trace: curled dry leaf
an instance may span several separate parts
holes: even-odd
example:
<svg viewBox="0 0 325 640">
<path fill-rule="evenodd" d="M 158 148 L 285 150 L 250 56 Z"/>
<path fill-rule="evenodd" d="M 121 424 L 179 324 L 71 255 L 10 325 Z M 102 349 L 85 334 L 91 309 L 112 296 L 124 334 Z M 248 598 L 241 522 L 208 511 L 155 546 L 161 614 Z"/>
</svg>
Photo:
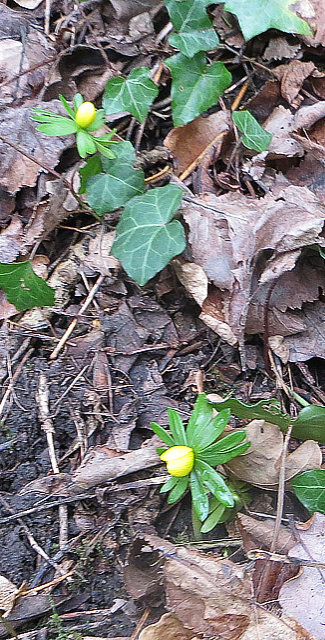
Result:
<svg viewBox="0 0 325 640">
<path fill-rule="evenodd" d="M 139 636 L 139 640 L 191 640 L 195 635 L 193 631 L 185 628 L 183 624 L 174 614 L 168 613 L 162 615 L 157 623 L 149 625 L 143 630 L 141 632 Z"/>
<path fill-rule="evenodd" d="M 3 576 L 1 574 L 0 579 L 0 610 L 4 611 L 4 616 L 6 617 L 13 607 L 18 594 L 19 594 L 19 589 L 13 583 Z"/>
<path fill-rule="evenodd" d="M 280 592 L 279 600 L 284 612 L 294 618 L 319 640 L 325 640 L 325 628 L 324 624 L 325 616 L 324 584 L 325 578 L 325 572 L 323 568 L 303 567 L 298 576 L 283 585 Z M 324 552 L 325 518 L 324 514 L 315 513 L 311 519 L 304 525 L 296 527 L 296 536 L 301 540 L 289 552 L 289 557 L 293 557 L 306 560 L 318 561 L 324 565 Z"/>
<path fill-rule="evenodd" d="M 263 420 L 254 420 L 245 427 L 247 439 L 252 443 L 247 452 L 230 461 L 225 465 L 228 470 L 240 479 L 256 486 L 270 490 L 277 490 L 283 442 L 283 435 L 278 426 L 268 423 Z M 303 471 L 320 468 L 322 460 L 322 454 L 319 446 L 315 441 L 307 440 L 286 457 L 286 481 Z"/>
<path fill-rule="evenodd" d="M 314 75 L 318 76 L 319 75 L 313 62 L 303 62 L 299 60 L 292 60 L 287 64 L 278 66 L 274 71 L 274 73 L 281 82 L 281 92 L 283 97 L 292 105 L 298 107 L 304 97 L 298 95 L 304 82 L 309 76 Z"/>
</svg>

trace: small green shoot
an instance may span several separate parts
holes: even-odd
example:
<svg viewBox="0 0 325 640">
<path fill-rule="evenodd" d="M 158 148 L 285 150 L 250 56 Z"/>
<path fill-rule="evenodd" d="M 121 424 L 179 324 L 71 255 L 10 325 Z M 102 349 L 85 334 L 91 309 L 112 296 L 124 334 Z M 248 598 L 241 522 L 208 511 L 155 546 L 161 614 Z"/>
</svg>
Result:
<svg viewBox="0 0 325 640">
<path fill-rule="evenodd" d="M 212 467 L 226 462 L 243 453 L 249 448 L 250 443 L 242 441 L 246 438 L 245 430 L 237 431 L 221 438 L 223 432 L 229 420 L 230 410 L 224 410 L 214 417 L 213 406 L 206 400 L 206 395 L 202 393 L 198 397 L 186 428 L 176 410 L 168 409 L 170 433 L 155 423 L 151 423 L 152 430 L 166 443 L 169 449 L 159 449 L 158 452 L 167 464 L 167 469 L 171 475 L 170 479 L 163 485 L 161 492 L 169 492 L 168 502 L 173 503 L 180 499 L 189 487 L 191 493 L 193 506 L 196 514 L 201 522 L 205 521 L 211 511 L 210 496 L 214 496 L 221 504 L 228 508 L 232 508 L 236 505 L 232 491 L 221 474 Z"/>
<path fill-rule="evenodd" d="M 110 147 L 114 143 L 111 139 L 115 133 L 114 129 L 107 134 L 96 138 L 90 134 L 97 130 L 105 124 L 104 112 L 102 109 L 98 110 L 89 102 L 84 102 L 81 94 L 76 94 L 71 108 L 66 99 L 61 95 L 58 95 L 62 104 L 69 117 L 62 116 L 43 109 L 32 108 L 32 119 L 41 123 L 36 129 L 47 136 L 62 136 L 76 133 L 77 147 L 80 157 L 84 158 L 89 154 L 93 154 L 99 152 L 107 158 L 114 158 L 115 156 Z"/>
</svg>

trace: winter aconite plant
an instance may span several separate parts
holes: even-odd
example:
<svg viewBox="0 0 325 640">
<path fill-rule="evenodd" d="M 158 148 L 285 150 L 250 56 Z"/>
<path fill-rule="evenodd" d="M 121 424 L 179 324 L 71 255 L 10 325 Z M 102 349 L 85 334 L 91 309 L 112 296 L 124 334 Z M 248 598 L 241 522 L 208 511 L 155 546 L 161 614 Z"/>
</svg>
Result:
<svg viewBox="0 0 325 640">
<path fill-rule="evenodd" d="M 235 507 L 235 502 L 233 492 L 222 475 L 212 467 L 222 464 L 243 453 L 249 448 L 250 443 L 244 441 L 246 434 L 244 430 L 239 430 L 222 437 L 223 432 L 229 420 L 230 410 L 223 410 L 216 417 L 212 406 L 207 400 L 205 394 L 199 394 L 186 429 L 177 411 L 169 408 L 169 432 L 155 423 L 151 423 L 152 429 L 168 447 L 167 449 L 158 449 L 161 459 L 167 464 L 167 470 L 171 476 L 163 486 L 160 492 L 169 492 L 168 502 L 173 503 L 180 499 L 189 487 L 191 493 L 193 506 L 195 512 L 201 522 L 205 520 L 211 511 L 209 502 L 210 497 L 214 497 L 223 505 L 228 508 Z"/>
<path fill-rule="evenodd" d="M 99 137 L 94 137 L 91 133 L 97 130 L 105 124 L 104 111 L 103 109 L 96 110 L 95 106 L 90 102 L 84 101 L 82 96 L 79 92 L 73 99 L 73 109 L 68 103 L 66 99 L 61 95 L 58 95 L 62 104 L 69 117 L 62 116 L 46 110 L 35 108 L 32 109 L 33 113 L 32 119 L 41 123 L 37 128 L 37 130 L 49 136 L 62 136 L 76 133 L 76 138 L 77 148 L 80 156 L 84 158 L 89 154 L 93 154 L 98 151 L 105 157 L 111 159 L 115 157 L 109 146 L 115 143 L 111 139 L 115 132 L 115 129 L 103 136 Z"/>
</svg>

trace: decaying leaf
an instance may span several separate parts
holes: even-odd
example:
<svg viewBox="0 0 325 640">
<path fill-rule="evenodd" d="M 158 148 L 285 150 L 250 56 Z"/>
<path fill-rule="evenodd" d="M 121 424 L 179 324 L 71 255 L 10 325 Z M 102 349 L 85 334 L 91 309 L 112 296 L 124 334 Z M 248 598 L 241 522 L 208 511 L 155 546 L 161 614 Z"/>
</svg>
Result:
<svg viewBox="0 0 325 640">
<path fill-rule="evenodd" d="M 3 576 L 1 574 L 0 579 L 0 611 L 3 611 L 5 616 L 11 611 L 15 603 L 17 597 L 19 593 L 19 589 L 13 583 Z"/>
<path fill-rule="evenodd" d="M 283 610 L 286 614 L 291 616 L 304 626 L 318 640 L 325 640 L 325 607 L 324 590 L 325 572 L 323 568 L 304 566 L 298 576 L 283 585 L 280 592 L 279 600 Z M 289 556 L 305 560 L 318 561 L 324 565 L 324 552 L 325 518 L 323 514 L 315 513 L 311 519 L 303 525 L 296 526 L 296 533 L 300 540 L 289 552 Z"/>
<path fill-rule="evenodd" d="M 193 631 L 186 629 L 180 620 L 175 615 L 167 613 L 161 617 L 157 623 L 148 626 L 143 630 L 141 632 L 139 636 L 139 640 L 191 640 L 195 635 Z"/>
<path fill-rule="evenodd" d="M 230 461 L 225 465 L 229 471 L 242 480 L 259 487 L 271 490 L 276 490 L 278 483 L 281 456 L 283 445 L 283 435 L 278 426 L 268 423 L 263 420 L 254 420 L 245 427 L 247 438 L 251 443 L 251 447 L 245 453 Z M 286 481 L 304 471 L 316 468 L 320 468 L 322 460 L 321 451 L 318 444 L 312 440 L 307 440 L 286 457 Z"/>
</svg>

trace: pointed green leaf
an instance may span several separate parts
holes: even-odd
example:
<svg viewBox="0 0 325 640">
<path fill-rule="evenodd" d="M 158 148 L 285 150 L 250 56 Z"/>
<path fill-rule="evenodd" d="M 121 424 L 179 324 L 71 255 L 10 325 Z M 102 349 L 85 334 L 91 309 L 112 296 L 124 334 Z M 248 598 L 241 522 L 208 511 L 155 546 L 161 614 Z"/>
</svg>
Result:
<svg viewBox="0 0 325 640">
<path fill-rule="evenodd" d="M 230 413 L 230 409 L 221 412 L 207 424 L 199 435 L 198 442 L 195 446 L 196 452 L 203 452 L 205 448 L 212 444 L 222 433 L 227 425 L 229 421 Z"/>
<path fill-rule="evenodd" d="M 202 460 L 207 463 L 214 466 L 219 464 L 223 464 L 234 458 L 246 452 L 250 446 L 250 442 L 246 442 L 242 444 L 238 444 L 243 440 L 246 434 L 245 432 L 239 431 L 225 437 L 215 444 L 208 447 L 197 455 L 197 459 Z"/>
<path fill-rule="evenodd" d="M 220 402 L 211 402 L 211 404 L 217 411 L 221 411 L 222 409 L 229 408 L 232 414 L 241 419 L 263 419 L 268 422 L 280 426 L 281 430 L 286 431 L 290 423 L 290 416 L 281 412 L 279 401 L 273 398 L 269 400 L 262 400 L 253 404 L 244 403 L 232 397 Z"/>
<path fill-rule="evenodd" d="M 133 197 L 140 194 L 144 191 L 144 174 L 142 170 L 135 170 L 132 165 L 135 160 L 135 152 L 131 142 L 120 142 L 114 145 L 114 153 L 116 157 L 113 159 L 102 158 L 103 172 L 89 178 L 86 185 L 87 200 L 90 206 L 95 210 L 98 215 L 102 215 L 107 212 L 112 211 L 120 207 Z"/>
<path fill-rule="evenodd" d="M 233 507 L 235 503 L 232 493 L 225 481 L 219 473 L 208 464 L 201 460 L 196 459 L 195 464 L 195 470 L 200 477 L 201 481 L 218 500 L 228 507 Z"/>
<path fill-rule="evenodd" d="M 50 122 L 41 124 L 37 126 L 37 130 L 49 136 L 60 136 L 69 135 L 74 133 L 78 130 L 77 124 L 73 121 L 63 117 L 61 120 L 57 120 L 52 123 Z"/>
<path fill-rule="evenodd" d="M 178 481 L 178 478 L 173 476 L 170 476 L 169 478 L 160 489 L 160 493 L 165 493 L 173 489 L 176 485 Z"/>
<path fill-rule="evenodd" d="M 312 513 L 317 512 L 325 514 L 325 469 L 317 469 L 304 472 L 294 478 L 291 483 L 297 497 L 304 506 Z"/>
<path fill-rule="evenodd" d="M 243 133 L 242 142 L 247 148 L 257 150 L 255 151 L 261 152 L 267 149 L 273 136 L 261 126 L 249 111 L 235 111 L 232 115 L 233 120 L 238 129 Z"/>
<path fill-rule="evenodd" d="M 131 72 L 126 80 L 120 77 L 112 78 L 107 82 L 103 99 L 103 105 L 106 115 L 108 115 L 122 111 L 127 111 L 132 114 L 135 118 L 141 122 L 145 120 L 153 100 L 157 97 L 159 90 L 150 77 L 151 73 L 150 69 L 146 67 L 138 67 Z"/>
<path fill-rule="evenodd" d="M 294 0 L 226 0 L 224 4 L 225 10 L 231 12 L 237 16 L 245 40 L 249 40 L 255 36 L 272 28 L 289 33 L 296 33 L 308 35 L 312 35 L 312 32 L 307 22 L 298 17 L 289 7 L 294 4 Z"/>
<path fill-rule="evenodd" d="M 209 501 L 207 493 L 204 488 L 200 478 L 196 471 L 192 469 L 190 476 L 190 487 L 193 504 L 195 510 L 200 520 L 202 521 L 206 519 L 208 515 L 209 511 Z"/>
<path fill-rule="evenodd" d="M 95 118 L 92 123 L 88 126 L 86 127 L 87 131 L 95 131 L 101 127 L 105 124 L 105 120 L 104 111 L 103 109 L 98 109 L 95 114 Z"/>
<path fill-rule="evenodd" d="M 231 82 L 231 75 L 225 66 L 222 62 L 216 62 L 208 66 L 206 63 L 206 55 L 202 52 L 198 52 L 194 57 L 188 58 L 181 53 L 167 59 L 165 63 L 171 71 L 173 80 L 171 92 L 172 102 L 173 122 L 176 127 L 181 126 L 194 119 L 203 112 L 218 102 L 219 98 Z"/>
<path fill-rule="evenodd" d="M 87 154 L 93 154 L 97 151 L 96 145 L 91 135 L 85 131 L 79 130 L 76 137 L 78 153 L 83 158 L 85 158 Z"/>
<path fill-rule="evenodd" d="M 155 434 L 164 442 L 170 447 L 175 446 L 175 442 L 171 435 L 169 435 L 167 431 L 155 422 L 151 422 L 150 425 Z"/>
<path fill-rule="evenodd" d="M 207 401 L 205 393 L 200 393 L 197 398 L 190 418 L 186 430 L 187 439 L 191 447 L 195 450 L 200 446 L 200 437 L 207 425 L 213 419 L 213 409 L 212 404 Z"/>
<path fill-rule="evenodd" d="M 226 509 L 225 505 L 218 501 L 218 503 L 214 510 L 212 510 L 208 517 L 205 521 L 201 528 L 201 533 L 207 533 L 214 529 L 217 524 L 220 523 Z"/>
<path fill-rule="evenodd" d="M 168 40 L 170 44 L 184 54 L 185 56 L 190 57 L 194 56 L 198 51 L 211 51 L 219 46 L 219 39 L 214 29 L 210 29 L 202 31 L 182 32 L 178 34 L 174 33 L 170 35 Z"/>
<path fill-rule="evenodd" d="M 312 439 L 322 444 L 325 444 L 325 406 L 309 405 L 300 411 L 297 418 L 294 422 L 292 433 L 292 436 L 301 440 L 307 440 Z"/>
<path fill-rule="evenodd" d="M 169 422 L 170 430 L 173 436 L 174 440 L 177 445 L 182 445 L 187 446 L 187 440 L 183 423 L 177 411 L 170 408 L 168 410 Z"/>
<path fill-rule="evenodd" d="M 116 234 L 111 253 L 120 260 L 127 273 L 139 284 L 143 285 L 166 266 L 171 259 L 182 252 L 186 246 L 184 230 L 180 222 L 171 218 L 180 206 L 183 192 L 177 185 L 166 185 L 168 186 L 153 189 L 141 196 L 134 198 L 127 203 L 122 214 L 116 230 Z M 89 180 L 96 180 L 96 177 Z"/>
<path fill-rule="evenodd" d="M 30 309 L 34 307 L 51 306 L 55 303 L 55 292 L 44 280 L 35 274 L 29 261 L 24 262 L 6 264 L 0 263 L 0 287 L 5 293 L 9 302 L 10 302 L 19 310 L 23 310 Z"/>
<path fill-rule="evenodd" d="M 82 94 L 78 93 L 74 96 L 73 101 L 73 103 L 75 111 L 79 110 L 78 109 L 84 101 Z"/>
<path fill-rule="evenodd" d="M 168 503 L 171 504 L 179 500 L 184 494 L 188 486 L 189 478 L 189 476 L 185 476 L 180 478 L 176 478 L 177 482 L 174 487 L 171 491 L 168 497 Z"/>
<path fill-rule="evenodd" d="M 70 116 L 74 119 L 76 114 L 75 113 L 73 109 L 72 109 L 63 95 L 59 94 L 59 98 L 64 108 Z"/>
</svg>

